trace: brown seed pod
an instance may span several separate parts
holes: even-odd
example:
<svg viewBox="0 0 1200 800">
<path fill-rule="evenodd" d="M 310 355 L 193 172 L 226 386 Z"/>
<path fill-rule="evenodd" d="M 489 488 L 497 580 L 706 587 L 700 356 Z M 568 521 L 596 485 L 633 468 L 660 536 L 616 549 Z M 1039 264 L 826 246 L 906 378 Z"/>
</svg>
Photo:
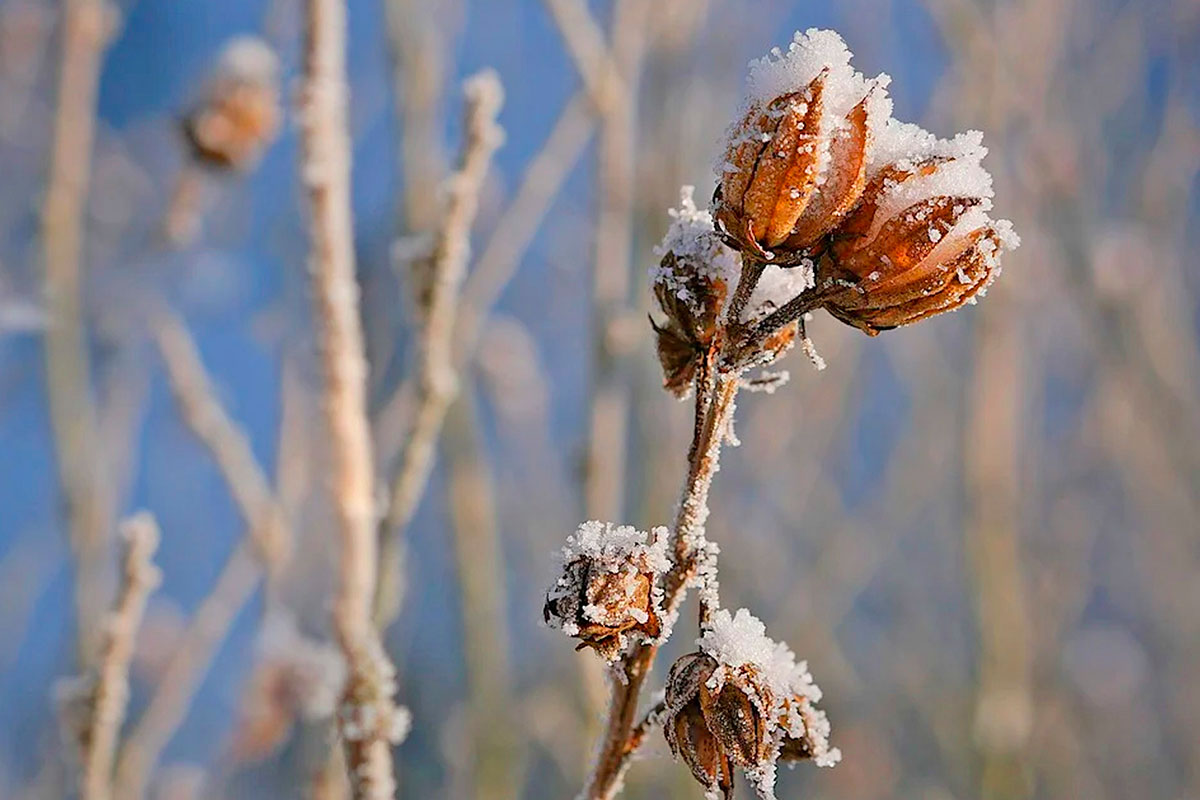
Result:
<svg viewBox="0 0 1200 800">
<path fill-rule="evenodd" d="M 865 172 L 875 128 L 883 124 L 891 110 L 884 92 L 886 77 L 867 82 L 849 67 L 849 53 L 836 33 L 812 31 L 797 35 L 786 56 L 781 53 L 751 65 L 749 106 L 729 133 L 720 182 L 714 200 L 716 222 L 731 245 L 761 260 L 788 266 L 820 254 L 825 236 L 856 203 L 865 185 Z"/>
<path fill-rule="evenodd" d="M 670 566 L 666 554 L 666 531 L 662 527 L 649 534 L 628 527 L 588 521 L 582 525 L 564 548 L 564 565 L 560 576 L 547 593 L 543 613 L 545 622 L 580 640 L 579 648 L 590 647 L 610 662 L 618 657 L 632 636 L 647 640 L 657 639 L 662 633 L 662 618 L 660 576 Z"/>
<path fill-rule="evenodd" d="M 915 126 L 891 123 L 883 137 L 884 163 L 876 164 L 858 205 L 831 235 L 829 253 L 819 274 L 822 285 L 844 285 L 825 305 L 834 316 L 870 335 L 957 308 L 982 294 L 1000 271 L 999 254 L 1020 243 L 1007 221 L 992 221 L 986 213 L 991 207 L 991 179 L 979 162 L 986 153 L 978 133 L 963 134 L 950 141 L 938 140 Z"/>
</svg>

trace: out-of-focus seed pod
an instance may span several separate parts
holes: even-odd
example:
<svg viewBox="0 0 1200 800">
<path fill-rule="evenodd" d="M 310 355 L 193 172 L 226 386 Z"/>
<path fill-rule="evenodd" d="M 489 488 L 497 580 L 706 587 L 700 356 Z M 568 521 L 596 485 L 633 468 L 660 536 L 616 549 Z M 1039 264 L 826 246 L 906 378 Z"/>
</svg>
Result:
<svg viewBox="0 0 1200 800">
<path fill-rule="evenodd" d="M 717 224 L 733 246 L 761 260 L 789 266 L 820 254 L 825 236 L 855 204 L 863 189 L 874 129 L 882 125 L 890 113 L 890 102 L 885 96 L 886 75 L 869 82 L 849 66 L 850 54 L 839 36 L 826 30 L 797 34 L 786 55 L 778 51 L 751 65 L 748 103 L 740 120 L 730 130 L 715 201 Z"/>
<path fill-rule="evenodd" d="M 820 273 L 821 284 L 845 286 L 825 303 L 831 314 L 871 335 L 960 307 L 982 295 L 1000 271 L 1000 253 L 1020 244 L 1008 221 L 988 218 L 992 197 L 991 178 L 979 162 L 987 152 L 977 131 L 963 134 L 950 141 L 939 140 L 916 126 L 892 122 L 881 138 L 881 148 L 860 202 L 832 234 L 829 256 Z"/>
<path fill-rule="evenodd" d="M 666 531 L 660 527 L 651 535 L 631 528 L 592 521 L 583 524 L 565 546 L 563 572 L 547 593 L 543 611 L 545 621 L 580 641 L 579 647 L 590 647 L 608 661 L 616 660 L 632 636 L 647 640 L 658 639 L 663 628 L 662 593 L 659 578 L 669 567 L 666 551 Z"/>
<path fill-rule="evenodd" d="M 193 156 L 198 162 L 219 169 L 245 169 L 253 166 L 277 135 L 281 118 L 278 60 L 273 50 L 262 40 L 251 37 L 240 37 L 229 43 L 223 51 L 203 99 L 184 119 L 183 128 Z"/>
</svg>

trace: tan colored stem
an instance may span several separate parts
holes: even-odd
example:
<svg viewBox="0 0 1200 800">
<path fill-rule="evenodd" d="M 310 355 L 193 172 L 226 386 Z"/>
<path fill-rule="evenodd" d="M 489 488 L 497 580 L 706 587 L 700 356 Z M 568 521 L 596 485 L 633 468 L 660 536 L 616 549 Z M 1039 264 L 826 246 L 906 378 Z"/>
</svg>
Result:
<svg viewBox="0 0 1200 800">
<path fill-rule="evenodd" d="M 75 559 L 78 654 L 82 664 L 89 664 L 96 651 L 99 616 L 107 603 L 108 582 L 105 551 L 112 512 L 98 440 L 97 415 L 92 396 L 87 339 L 82 310 L 82 268 L 84 224 L 95 123 L 94 114 L 102 56 L 114 25 L 113 14 L 104 0 L 66 0 L 62 20 L 62 59 L 59 73 L 49 176 L 41 218 L 44 278 L 49 321 L 45 337 L 47 391 L 61 489 L 64 494 L 71 547 Z"/>
<path fill-rule="evenodd" d="M 478 207 L 478 199 L 493 156 L 504 135 L 495 120 L 503 101 L 503 89 L 494 71 L 484 71 L 465 82 L 467 131 L 459 170 L 450 178 L 448 206 L 438 230 L 427 273 L 418 272 L 419 304 L 424 314 L 415 419 L 399 457 L 386 512 L 379 528 L 381 574 L 374 600 L 373 618 L 382 630 L 395 618 L 400 602 L 400 538 L 413 516 L 432 469 L 437 440 L 447 410 L 457 392 L 457 376 L 453 359 L 453 341 L 459 298 L 470 255 L 470 234 Z"/>
<path fill-rule="evenodd" d="M 338 721 L 355 798 L 382 800 L 393 797 L 395 789 L 391 743 L 399 734 L 399 717 L 393 702 L 394 670 L 384 651 L 371 615 L 378 565 L 375 514 L 374 465 L 367 414 L 366 391 L 367 370 L 358 301 L 350 201 L 350 142 L 346 116 L 347 96 L 345 60 L 346 10 L 343 0 L 308 0 L 304 52 L 304 79 L 301 115 L 303 152 L 302 171 L 307 188 L 311 247 L 309 269 L 314 306 L 315 332 L 323 374 L 322 399 L 330 453 L 330 492 L 341 550 L 333 614 L 335 632 L 346 662 L 348 674 Z"/>
<path fill-rule="evenodd" d="M 113 796 L 113 765 L 120 729 L 125 717 L 129 696 L 129 671 L 137 634 L 143 619 L 149 595 L 160 582 L 161 575 L 151 561 L 160 537 L 153 516 L 143 513 L 130 518 L 123 524 L 123 534 L 127 542 L 119 596 L 112 612 L 104 626 L 98 662 L 96 684 L 92 695 L 89 724 L 86 736 L 80 790 L 82 800 L 110 800 Z"/>
<path fill-rule="evenodd" d="M 738 383 L 735 375 L 718 375 L 715 380 L 704 423 L 698 426 L 687 477 L 677 512 L 672 535 L 672 544 L 676 554 L 675 564 L 666 577 L 664 607 L 668 614 L 676 613 L 685 596 L 689 581 L 695 575 L 697 551 L 694 546 L 699 539 L 708 515 L 708 495 L 712 480 L 717 470 L 721 447 L 733 412 Z M 616 795 L 631 757 L 645 736 L 633 728 L 642 686 L 658 652 L 655 645 L 643 643 L 635 646 L 618 667 L 624 671 L 624 680 L 613 680 L 603 741 L 582 796 L 591 800 L 608 800 Z M 705 402 L 697 391 L 697 403 Z"/>
</svg>

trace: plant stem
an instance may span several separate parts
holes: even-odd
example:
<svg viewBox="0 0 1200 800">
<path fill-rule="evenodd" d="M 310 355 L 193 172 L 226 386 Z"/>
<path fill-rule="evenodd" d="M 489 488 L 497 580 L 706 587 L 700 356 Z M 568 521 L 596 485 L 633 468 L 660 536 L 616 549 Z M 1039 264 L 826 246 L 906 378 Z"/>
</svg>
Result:
<svg viewBox="0 0 1200 800">
<path fill-rule="evenodd" d="M 710 371 L 705 367 L 697 376 L 696 396 L 697 416 L 704 421 L 696 426 L 690 453 L 688 474 L 675 520 L 672 541 L 676 562 L 665 579 L 664 610 L 669 617 L 677 612 L 697 567 L 696 557 L 703 543 L 703 528 L 708 515 L 708 495 L 712 480 L 717 470 L 720 450 L 734 406 L 738 385 L 737 375 L 716 373 L 711 379 L 711 387 L 700 384 L 710 382 Z M 644 738 L 644 730 L 635 736 L 633 724 L 642 685 L 652 666 L 657 652 L 657 645 L 641 642 L 614 668 L 623 671 L 623 677 L 611 681 L 612 688 L 603 743 L 586 785 L 584 796 L 590 800 L 609 800 L 619 791 L 630 757 Z"/>
<path fill-rule="evenodd" d="M 402 733 L 393 700 L 394 674 L 371 617 L 378 565 L 375 526 L 374 460 L 367 417 L 366 386 L 368 366 L 365 358 L 356 279 L 350 196 L 350 145 L 346 111 L 346 8 L 343 0 L 307 0 L 302 112 L 303 176 L 307 186 L 311 250 L 309 267 L 318 348 L 323 375 L 322 402 L 330 451 L 329 480 L 340 550 L 333 618 L 336 635 L 344 655 L 348 673 L 338 720 L 355 799 L 383 800 L 395 797 L 391 744 Z"/>
</svg>

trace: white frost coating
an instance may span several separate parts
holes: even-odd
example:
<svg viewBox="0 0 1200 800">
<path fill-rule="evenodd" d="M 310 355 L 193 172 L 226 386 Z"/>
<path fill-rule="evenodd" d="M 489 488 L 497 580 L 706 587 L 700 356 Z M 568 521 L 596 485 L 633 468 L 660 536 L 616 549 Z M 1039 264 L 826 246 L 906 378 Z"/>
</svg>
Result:
<svg viewBox="0 0 1200 800">
<path fill-rule="evenodd" d="M 960 133 L 951 139 L 942 139 L 918 125 L 904 122 L 891 118 L 876 132 L 875 146 L 868 160 L 868 175 L 872 175 L 884 167 L 895 164 L 905 169 L 918 162 L 932 158 L 963 159 L 978 162 L 988 153 L 982 142 L 983 134 L 976 129 Z"/>
<path fill-rule="evenodd" d="M 219 58 L 217 70 L 219 75 L 235 79 L 268 83 L 274 83 L 279 71 L 279 60 L 273 49 L 262 39 L 252 36 L 239 36 L 231 40 L 222 51 Z"/>
<path fill-rule="evenodd" d="M 753 319 L 780 307 L 790 300 L 807 290 L 815 287 L 815 270 L 813 262 L 807 259 L 797 266 L 785 268 L 772 264 L 766 266 L 747 306 L 747 317 Z"/>
<path fill-rule="evenodd" d="M 600 566 L 610 572 L 617 572 L 628 568 L 636 561 L 636 566 L 650 572 L 663 573 L 671 567 L 667 551 L 667 532 L 665 528 L 659 527 L 648 533 L 627 525 L 615 526 L 611 523 L 593 520 L 582 523 L 574 534 L 570 536 L 561 551 L 563 562 L 568 563 L 581 558 L 588 558 L 593 566 Z"/>
<path fill-rule="evenodd" d="M 746 86 L 746 110 L 756 105 L 766 105 L 777 97 L 802 90 L 824 70 L 828 70 L 823 96 L 826 112 L 836 117 L 844 117 L 867 93 L 869 82 L 849 65 L 852 54 L 839 34 L 833 31 L 812 28 L 804 32 L 795 33 L 786 53 L 776 47 L 767 55 L 750 63 Z M 886 86 L 887 76 L 875 79 Z"/>
</svg>

